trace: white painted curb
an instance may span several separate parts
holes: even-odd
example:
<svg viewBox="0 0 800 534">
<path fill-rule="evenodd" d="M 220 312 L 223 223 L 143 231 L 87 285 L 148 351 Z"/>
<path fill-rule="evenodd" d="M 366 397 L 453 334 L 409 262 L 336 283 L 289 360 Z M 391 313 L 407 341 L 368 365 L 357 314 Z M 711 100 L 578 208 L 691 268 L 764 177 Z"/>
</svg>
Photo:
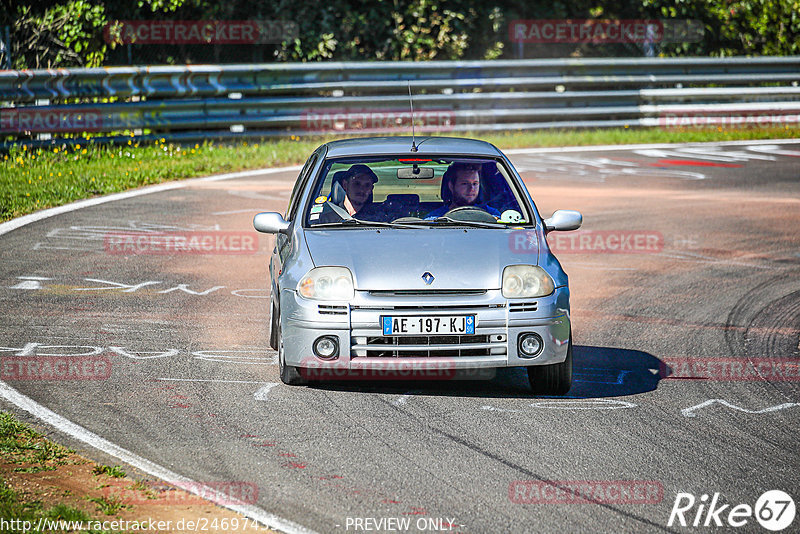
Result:
<svg viewBox="0 0 800 534">
<path fill-rule="evenodd" d="M 184 483 L 183 489 L 199 496 L 213 494 L 213 489 L 193 481 L 133 453 L 68 420 L 20 393 L 4 382 L 0 381 L 0 396 L 60 431 L 153 476 L 169 482 Z M 268 513 L 254 505 L 218 504 L 243 515 L 268 527 L 290 534 L 314 534 L 312 531 L 293 522 Z"/>
</svg>

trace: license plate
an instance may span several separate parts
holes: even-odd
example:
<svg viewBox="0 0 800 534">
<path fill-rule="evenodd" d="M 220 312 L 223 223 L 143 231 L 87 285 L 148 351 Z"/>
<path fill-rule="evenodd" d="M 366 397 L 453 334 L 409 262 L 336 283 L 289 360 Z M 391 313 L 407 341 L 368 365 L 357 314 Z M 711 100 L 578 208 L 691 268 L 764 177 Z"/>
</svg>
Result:
<svg viewBox="0 0 800 534">
<path fill-rule="evenodd" d="M 465 316 L 381 316 L 381 323 L 384 336 L 423 335 L 471 335 L 475 333 L 475 315 Z"/>
</svg>

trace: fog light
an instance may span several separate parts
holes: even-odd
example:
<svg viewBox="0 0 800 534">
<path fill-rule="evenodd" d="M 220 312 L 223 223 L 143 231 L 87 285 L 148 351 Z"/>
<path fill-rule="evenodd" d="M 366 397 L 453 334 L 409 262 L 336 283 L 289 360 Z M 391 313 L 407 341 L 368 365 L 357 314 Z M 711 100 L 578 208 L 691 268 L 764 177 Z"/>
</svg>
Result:
<svg viewBox="0 0 800 534">
<path fill-rule="evenodd" d="M 314 354 L 321 359 L 329 360 L 338 357 L 338 341 L 336 338 L 328 336 L 323 336 L 315 340 L 313 347 Z"/>
<path fill-rule="evenodd" d="M 542 352 L 544 345 L 542 337 L 535 333 L 526 333 L 520 335 L 518 339 L 518 348 L 520 352 L 520 357 L 529 358 L 533 358 L 537 356 Z"/>
</svg>

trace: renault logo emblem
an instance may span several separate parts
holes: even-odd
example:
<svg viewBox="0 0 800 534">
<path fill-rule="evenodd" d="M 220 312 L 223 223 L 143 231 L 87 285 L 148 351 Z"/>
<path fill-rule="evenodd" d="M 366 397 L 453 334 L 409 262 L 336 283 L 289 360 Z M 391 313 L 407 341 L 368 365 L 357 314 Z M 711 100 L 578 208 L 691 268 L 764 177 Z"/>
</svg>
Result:
<svg viewBox="0 0 800 534">
<path fill-rule="evenodd" d="M 422 278 L 427 285 L 430 285 L 434 280 L 435 279 L 433 275 L 429 272 L 425 272 L 422 276 Z"/>
</svg>

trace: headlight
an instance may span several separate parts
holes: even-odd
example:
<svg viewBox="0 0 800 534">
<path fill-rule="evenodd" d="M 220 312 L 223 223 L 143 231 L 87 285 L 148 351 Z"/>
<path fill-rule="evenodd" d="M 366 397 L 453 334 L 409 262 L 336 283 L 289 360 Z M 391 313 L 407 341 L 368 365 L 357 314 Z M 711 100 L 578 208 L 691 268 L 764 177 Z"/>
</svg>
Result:
<svg viewBox="0 0 800 534">
<path fill-rule="evenodd" d="M 546 272 L 545 270 L 538 266 L 522 265 L 512 265 L 505 268 L 503 272 L 502 293 L 505 298 L 517 298 L 540 297 L 552 294 L 555 288 L 553 280 Z"/>
<path fill-rule="evenodd" d="M 318 300 L 329 300 L 338 301 L 351 300 L 354 296 L 354 286 L 351 272 L 346 267 L 318 267 L 309 271 L 299 282 L 297 288 L 298 293 L 304 298 Z"/>
</svg>

